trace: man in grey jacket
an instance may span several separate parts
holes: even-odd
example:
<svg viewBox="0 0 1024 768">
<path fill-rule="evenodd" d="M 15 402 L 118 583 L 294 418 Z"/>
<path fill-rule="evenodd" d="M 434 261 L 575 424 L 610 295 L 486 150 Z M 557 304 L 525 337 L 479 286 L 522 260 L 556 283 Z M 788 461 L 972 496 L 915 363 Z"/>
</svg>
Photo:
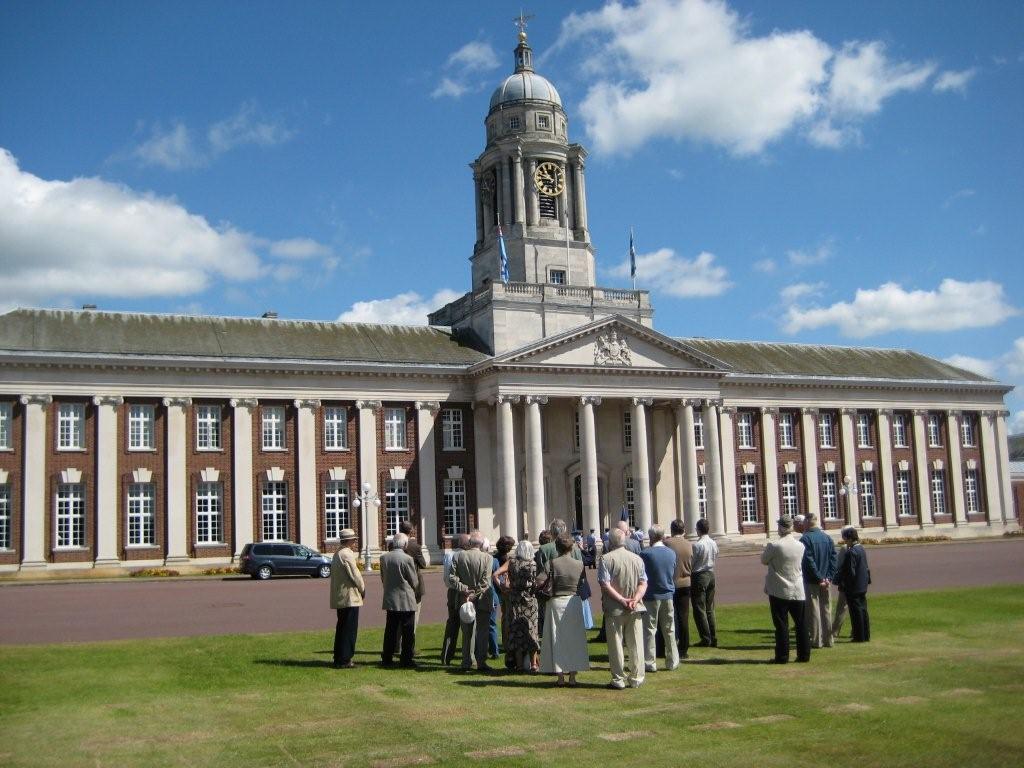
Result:
<svg viewBox="0 0 1024 768">
<path fill-rule="evenodd" d="M 775 656 L 769 663 L 783 664 L 789 661 L 789 635 L 788 616 L 793 618 L 797 643 L 797 662 L 806 662 L 810 661 L 810 644 L 805 621 L 804 603 L 805 595 L 802 565 L 805 550 L 802 544 L 793 537 L 793 520 L 787 514 L 778 519 L 778 532 L 780 537 L 778 541 L 768 541 L 762 553 L 761 560 L 768 568 L 765 583 L 765 591 L 769 598 L 771 614 L 775 630 Z"/>
<path fill-rule="evenodd" d="M 415 667 L 414 660 L 416 593 L 418 578 L 415 562 L 405 551 L 409 539 L 404 533 L 396 533 L 392 541 L 392 549 L 380 557 L 380 572 L 383 585 L 383 597 L 382 606 L 387 613 L 382 652 L 382 666 L 391 666 L 399 634 L 401 634 L 401 646 L 400 665 L 404 667 Z"/>
<path fill-rule="evenodd" d="M 488 552 L 483 551 L 484 537 L 478 529 L 470 532 L 469 542 L 470 546 L 454 560 L 450 578 L 451 586 L 461 598 L 461 602 L 473 602 L 476 614 L 475 623 L 472 627 L 472 649 L 470 626 L 463 625 L 462 669 L 467 670 L 472 667 L 474 655 L 478 670 L 488 672 L 490 668 L 487 663 L 490 615 L 493 609 L 491 589 L 491 577 L 493 569 L 493 556 Z"/>
</svg>

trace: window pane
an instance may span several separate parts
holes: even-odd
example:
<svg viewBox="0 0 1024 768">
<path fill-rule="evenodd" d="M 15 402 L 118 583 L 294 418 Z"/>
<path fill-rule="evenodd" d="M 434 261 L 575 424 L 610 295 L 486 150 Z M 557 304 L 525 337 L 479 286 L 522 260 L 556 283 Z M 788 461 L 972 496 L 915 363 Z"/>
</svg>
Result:
<svg viewBox="0 0 1024 768">
<path fill-rule="evenodd" d="M 267 482 L 263 485 L 261 497 L 262 525 L 263 540 L 268 541 L 279 541 L 286 540 L 288 536 L 287 521 L 287 484 L 283 482 Z"/>
<path fill-rule="evenodd" d="M 0 449 L 9 449 L 13 447 L 12 429 L 13 407 L 11 403 L 0 403 Z"/>
<path fill-rule="evenodd" d="M 85 406 L 81 404 L 65 404 L 60 405 L 58 409 L 58 449 L 81 449 L 85 448 L 84 439 L 84 428 Z"/>
<path fill-rule="evenodd" d="M 409 503 L 408 482 L 404 480 L 387 480 L 385 497 L 386 519 L 386 525 L 385 536 L 391 536 L 398 532 L 398 523 L 409 520 Z"/>
<path fill-rule="evenodd" d="M 385 447 L 388 449 L 406 449 L 406 414 L 404 409 L 400 408 L 385 408 Z"/>
<path fill-rule="evenodd" d="M 465 481 L 461 479 L 451 479 L 445 478 L 443 482 L 443 500 L 444 512 L 443 535 L 451 536 L 467 532 L 468 528 Z"/>
<path fill-rule="evenodd" d="M 334 540 L 339 538 L 342 529 L 351 527 L 349 502 L 348 481 L 328 481 L 325 491 L 325 539 Z"/>
<path fill-rule="evenodd" d="M 460 450 L 464 447 L 463 430 L 463 414 L 461 410 L 457 409 L 444 409 L 442 412 L 442 423 L 443 449 L 448 450 Z"/>
<path fill-rule="evenodd" d="M 743 523 L 758 523 L 757 494 L 756 474 L 744 474 L 741 476 L 740 489 L 740 504 L 742 519 Z"/>
<path fill-rule="evenodd" d="M 284 407 L 263 407 L 262 414 L 262 446 L 264 450 L 275 450 L 285 448 L 284 431 L 285 411 Z"/>
<path fill-rule="evenodd" d="M 155 542 L 154 513 L 155 494 L 152 483 L 134 483 L 129 485 L 127 502 L 128 520 L 128 545 L 150 545 Z"/>
<path fill-rule="evenodd" d="M 347 407 L 324 407 L 324 449 L 329 450 L 339 450 L 348 448 L 347 435 Z"/>
<path fill-rule="evenodd" d="M 197 543 L 220 543 L 222 539 L 222 511 L 221 484 L 217 482 L 202 482 L 197 485 L 196 500 L 196 511 Z"/>
<path fill-rule="evenodd" d="M 56 544 L 57 548 L 83 547 L 85 543 L 85 512 L 84 489 L 82 484 L 60 484 L 57 491 L 56 506 L 56 520 L 57 526 Z"/>
<path fill-rule="evenodd" d="M 0 549 L 11 549 L 11 504 L 10 485 L 7 483 L 0 485 Z"/>
<path fill-rule="evenodd" d="M 196 422 L 197 448 L 203 450 L 219 450 L 221 446 L 220 407 L 213 405 L 201 405 L 196 407 Z"/>
<path fill-rule="evenodd" d="M 821 486 L 822 508 L 823 518 L 827 520 L 840 520 L 838 508 L 837 489 L 837 477 L 835 472 L 824 472 L 822 475 Z"/>
</svg>

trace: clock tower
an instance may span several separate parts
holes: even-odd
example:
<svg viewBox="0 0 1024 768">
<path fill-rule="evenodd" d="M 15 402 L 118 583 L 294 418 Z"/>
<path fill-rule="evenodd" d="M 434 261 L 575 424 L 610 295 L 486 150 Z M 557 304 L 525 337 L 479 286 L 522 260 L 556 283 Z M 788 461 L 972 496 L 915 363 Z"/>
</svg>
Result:
<svg viewBox="0 0 1024 768">
<path fill-rule="evenodd" d="M 472 291 L 430 315 L 430 324 L 471 329 L 495 355 L 609 314 L 623 314 L 650 326 L 652 313 L 647 292 L 597 288 L 595 258 L 588 229 L 584 170 L 587 152 L 581 145 L 568 142 L 568 120 L 558 92 L 548 80 L 534 71 L 532 50 L 528 43 L 524 17 L 518 18 L 518 44 L 514 50 L 514 71 L 493 91 L 485 121 L 486 141 L 484 150 L 471 165 L 474 187 L 476 238 L 472 256 Z M 503 270 L 502 248 L 507 256 Z M 613 301 L 606 307 L 606 293 Z"/>
</svg>

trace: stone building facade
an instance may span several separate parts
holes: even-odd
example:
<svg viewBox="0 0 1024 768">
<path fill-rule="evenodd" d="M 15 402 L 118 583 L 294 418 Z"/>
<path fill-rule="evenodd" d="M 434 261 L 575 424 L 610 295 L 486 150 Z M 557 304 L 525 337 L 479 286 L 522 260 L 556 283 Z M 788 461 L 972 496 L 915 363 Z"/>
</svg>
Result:
<svg viewBox="0 0 1024 768">
<path fill-rule="evenodd" d="M 690 533 L 701 516 L 722 541 L 765 538 L 780 512 L 815 511 L 829 530 L 852 524 L 875 536 L 937 531 L 961 537 L 1017 529 L 1003 399 L 1009 387 L 910 351 L 671 338 L 655 330 L 648 292 L 598 287 L 586 216 L 584 148 L 568 142 L 568 121 L 554 86 L 534 72 L 526 34 L 521 32 L 513 74 L 498 87 L 490 101 L 485 149 L 472 165 L 477 229 L 470 292 L 430 316 L 430 327 L 410 327 L 257 319 L 18 309 L 0 316 L 0 571 L 229 563 L 249 541 L 292 540 L 325 552 L 335 549 L 340 528 L 351 527 L 376 551 L 403 518 L 414 522 L 427 549 L 436 555 L 453 534 L 478 526 L 493 540 L 501 534 L 534 538 L 553 516 L 599 532 L 625 513 L 639 528 L 681 517 Z M 362 490 L 380 500 L 380 507 L 353 504 Z"/>
</svg>

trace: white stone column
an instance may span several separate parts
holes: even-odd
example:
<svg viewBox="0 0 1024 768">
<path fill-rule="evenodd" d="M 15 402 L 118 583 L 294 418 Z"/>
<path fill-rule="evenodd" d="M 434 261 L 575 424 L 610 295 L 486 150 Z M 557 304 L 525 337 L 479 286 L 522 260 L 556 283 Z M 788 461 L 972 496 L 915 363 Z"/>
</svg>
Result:
<svg viewBox="0 0 1024 768">
<path fill-rule="evenodd" d="M 518 501 L 516 483 L 515 448 L 514 441 L 514 424 L 512 408 L 513 403 L 519 402 L 519 396 L 500 395 L 495 398 L 497 422 L 498 447 L 502 481 L 502 504 L 499 516 L 500 534 L 519 539 L 518 510 Z"/>
<path fill-rule="evenodd" d="M 1008 434 L 1006 424 L 1006 418 L 1010 413 L 1004 410 L 996 412 L 995 419 L 995 433 L 996 451 L 999 467 L 1002 507 L 1002 519 L 1004 523 L 1015 519 L 1009 463 Z"/>
<path fill-rule="evenodd" d="M 958 419 L 962 416 L 959 411 L 947 411 L 947 432 L 949 464 L 948 471 L 951 483 L 952 503 L 954 522 L 957 526 L 966 524 L 966 514 L 963 481 L 963 465 L 961 453 L 961 438 Z"/>
<path fill-rule="evenodd" d="M 653 398 L 635 398 L 631 399 L 632 409 L 632 451 L 634 496 L 637 507 L 637 526 L 646 534 L 652 523 L 651 485 L 647 425 L 647 408 L 653 406 Z"/>
<path fill-rule="evenodd" d="M 575 197 L 576 219 L 576 228 L 581 231 L 581 237 L 585 237 L 584 233 L 587 229 L 586 200 L 584 178 L 584 162 L 582 157 L 579 157 L 574 164 Z"/>
<path fill-rule="evenodd" d="M 779 477 L 775 425 L 775 415 L 779 410 L 774 407 L 761 407 L 762 449 L 763 470 L 765 479 L 766 505 L 766 532 L 771 532 L 775 520 L 779 518 L 780 510 Z"/>
<path fill-rule="evenodd" d="M 999 474 L 999 459 L 996 447 L 996 438 L 994 425 L 995 415 L 993 411 L 983 411 L 978 413 L 978 420 L 981 433 L 982 475 L 983 473 L 986 514 L 989 524 L 1001 522 L 1003 518 L 1001 502 L 1001 486 Z"/>
<path fill-rule="evenodd" d="M 682 483 L 684 499 L 683 514 L 685 534 L 693 538 L 696 534 L 695 526 L 699 516 L 698 483 L 698 470 L 694 426 L 694 405 L 700 405 L 700 400 L 683 400 L 676 406 L 679 444 L 683 458 L 682 467 Z M 705 489 L 710 484 L 705 477 Z"/>
<path fill-rule="evenodd" d="M 525 218 L 525 194 L 523 172 L 523 156 L 521 146 L 517 146 L 514 157 L 514 171 L 513 175 L 515 210 L 513 216 L 515 222 L 523 222 Z"/>
<path fill-rule="evenodd" d="M 914 410 L 913 415 L 914 451 L 915 474 L 919 499 L 920 521 L 920 527 L 925 528 L 933 526 L 930 489 L 930 473 L 927 458 L 927 441 L 925 425 L 927 410 Z"/>
<path fill-rule="evenodd" d="M 476 219 L 477 243 L 482 242 L 485 236 L 484 223 L 485 222 L 484 213 L 483 193 L 482 180 L 479 167 L 474 164 L 473 178 L 474 182 L 475 207 Z"/>
<path fill-rule="evenodd" d="M 117 469 L 118 449 L 117 407 L 123 404 L 123 398 L 119 396 L 95 396 L 92 402 L 97 408 L 96 463 L 96 556 L 95 565 L 99 567 L 119 564 L 117 533 L 119 482 Z"/>
<path fill-rule="evenodd" d="M 893 530 L 898 528 L 898 522 L 895 495 L 895 483 L 891 439 L 891 422 L 892 410 L 880 409 L 877 416 L 879 447 L 879 471 L 878 476 L 882 485 L 881 492 L 884 523 L 886 530 Z"/>
<path fill-rule="evenodd" d="M 856 439 L 853 420 L 857 410 L 849 408 L 842 408 L 840 414 L 840 425 L 843 474 L 843 480 L 844 486 L 847 478 L 854 483 L 854 487 L 859 487 L 856 460 Z M 848 517 L 846 524 L 860 528 L 860 520 L 858 500 L 859 494 L 853 494 L 847 493 L 845 497 Z"/>
<path fill-rule="evenodd" d="M 232 443 L 234 452 L 232 484 L 234 500 L 233 508 L 234 557 L 237 558 L 246 544 L 255 541 L 254 532 L 254 484 L 252 430 L 252 413 L 259 403 L 256 398 L 236 398 L 229 401 L 233 411 L 233 432 Z"/>
<path fill-rule="evenodd" d="M 188 481 L 186 463 L 188 428 L 185 409 L 192 404 L 191 398 L 183 397 L 169 397 L 162 400 L 167 414 L 167 443 L 166 470 L 167 498 L 166 563 L 170 564 L 187 562 L 189 543 L 188 518 L 189 501 L 188 496 Z"/>
<path fill-rule="evenodd" d="M 496 165 L 497 172 L 498 194 L 498 203 L 499 209 L 498 216 L 498 220 L 503 226 L 511 223 L 510 211 L 511 203 L 509 184 L 508 157 L 502 155 Z"/>
<path fill-rule="evenodd" d="M 721 437 L 718 411 L 722 401 L 705 400 L 703 415 L 703 424 L 705 444 L 706 476 L 705 481 L 708 512 L 709 532 L 716 538 L 726 535 L 727 530 L 726 515 L 726 501 L 728 497 L 728 488 L 732 489 L 732 501 L 729 506 L 735 508 L 735 482 L 732 421 L 731 415 L 736 409 L 722 410 Z"/>
<path fill-rule="evenodd" d="M 597 456 L 596 429 L 594 407 L 601 404 L 601 397 L 585 396 L 579 398 L 578 404 L 581 435 L 582 494 L 584 527 L 590 529 L 601 530 L 600 521 Z"/>
<path fill-rule="evenodd" d="M 494 459 L 494 436 L 491 428 L 495 420 L 491 418 L 490 409 L 486 402 L 474 402 L 473 407 L 474 431 L 474 455 L 476 478 L 476 491 L 478 518 L 478 527 L 484 534 L 493 540 L 497 540 L 495 521 L 496 512 L 495 490 L 492 470 Z"/>
<path fill-rule="evenodd" d="M 539 218 L 539 194 L 533 181 L 536 172 L 537 162 L 536 158 L 529 158 L 527 166 L 528 174 L 526 179 L 527 197 L 527 202 L 526 223 L 531 226 L 537 225 Z"/>
<path fill-rule="evenodd" d="M 419 485 L 419 541 L 430 556 L 430 562 L 437 562 L 437 557 L 441 552 L 438 542 L 437 478 L 436 473 L 436 432 L 435 428 L 436 416 L 440 408 L 440 403 L 435 401 L 418 401 L 414 403 L 417 411 L 417 433 L 418 443 L 417 454 Z"/>
<path fill-rule="evenodd" d="M 526 406 L 527 492 L 527 505 L 528 533 L 534 541 L 546 525 L 547 520 L 545 504 L 541 405 L 546 405 L 548 400 L 547 396 L 527 396 L 525 400 Z"/>
<path fill-rule="evenodd" d="M 359 412 L 359 426 L 358 430 L 359 444 L 358 452 L 360 485 L 369 484 L 371 494 L 378 494 L 381 498 L 381 507 L 371 505 L 365 512 L 366 530 L 362 532 L 362 545 L 359 551 L 364 552 L 368 542 L 371 556 L 380 551 L 380 511 L 383 507 L 384 501 L 379 483 L 377 461 L 378 436 L 377 431 L 377 414 L 382 406 L 381 400 L 356 400 L 356 406 Z M 359 520 L 363 520 L 363 511 L 359 510 Z M 352 489 L 353 493 L 359 489 Z"/>
<path fill-rule="evenodd" d="M 51 395 L 22 395 L 20 401 L 25 409 L 25 429 L 23 451 L 23 535 L 22 570 L 46 567 L 46 544 L 45 527 L 48 494 L 46 471 L 46 426 L 47 408 L 52 402 Z"/>
<path fill-rule="evenodd" d="M 562 177 L 564 181 L 563 189 L 560 195 L 562 206 L 562 215 L 560 223 L 566 229 L 570 228 L 569 211 L 569 207 L 567 165 L 563 160 L 559 164 L 562 171 Z"/>
<path fill-rule="evenodd" d="M 322 401 L 315 399 L 295 399 L 294 404 L 297 411 L 297 455 L 298 463 L 297 480 L 299 543 L 315 550 L 319 550 L 319 542 L 317 514 L 318 488 L 316 469 L 316 415 Z"/>
<path fill-rule="evenodd" d="M 815 425 L 815 418 L 818 412 L 816 408 L 801 408 L 801 440 L 805 481 L 807 510 L 821 518 L 819 481 L 818 476 L 818 470 L 817 447 L 818 443 Z"/>
</svg>

